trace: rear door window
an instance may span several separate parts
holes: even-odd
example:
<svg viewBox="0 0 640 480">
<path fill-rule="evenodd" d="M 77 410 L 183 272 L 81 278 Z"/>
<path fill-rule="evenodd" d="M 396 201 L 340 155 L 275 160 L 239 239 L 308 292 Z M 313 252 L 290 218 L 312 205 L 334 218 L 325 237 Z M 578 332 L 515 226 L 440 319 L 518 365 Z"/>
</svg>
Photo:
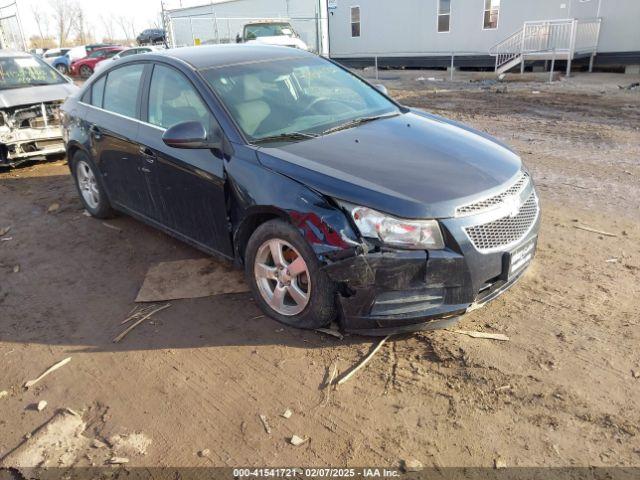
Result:
<svg viewBox="0 0 640 480">
<path fill-rule="evenodd" d="M 137 102 L 142 76 L 145 64 L 135 64 L 116 69 L 109 72 L 104 90 L 103 109 L 131 118 L 137 118 Z"/>
</svg>

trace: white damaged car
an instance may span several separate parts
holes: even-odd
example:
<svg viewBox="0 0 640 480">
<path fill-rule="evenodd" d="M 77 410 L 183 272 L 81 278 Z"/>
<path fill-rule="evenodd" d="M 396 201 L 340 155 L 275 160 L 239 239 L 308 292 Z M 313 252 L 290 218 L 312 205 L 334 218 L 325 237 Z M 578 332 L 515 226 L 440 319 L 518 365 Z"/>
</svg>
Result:
<svg viewBox="0 0 640 480">
<path fill-rule="evenodd" d="M 0 166 L 15 166 L 30 160 L 43 160 L 50 156 L 64 154 L 65 150 L 62 136 L 59 109 L 64 100 L 78 89 L 71 80 L 61 74 L 41 59 L 27 53 L 0 50 Z"/>
</svg>

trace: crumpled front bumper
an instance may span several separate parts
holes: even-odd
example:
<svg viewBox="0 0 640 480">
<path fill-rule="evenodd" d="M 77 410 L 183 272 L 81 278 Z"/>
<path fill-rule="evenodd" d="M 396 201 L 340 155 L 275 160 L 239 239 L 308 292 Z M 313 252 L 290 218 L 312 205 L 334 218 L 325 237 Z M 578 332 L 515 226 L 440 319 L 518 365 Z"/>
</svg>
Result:
<svg viewBox="0 0 640 480">
<path fill-rule="evenodd" d="M 323 269 L 333 281 L 342 286 L 339 300 L 342 316 L 342 325 L 345 331 L 369 335 L 383 335 L 449 327 L 457 321 L 461 315 L 494 299 L 518 281 L 528 266 L 509 276 L 510 253 L 533 241 L 534 251 L 540 222 L 539 216 L 532 229 L 516 245 L 510 245 L 508 250 L 480 253 L 463 233 L 458 221 L 454 219 L 441 222 L 447 238 L 447 249 L 432 251 L 386 250 L 364 253 L 326 264 Z"/>
</svg>

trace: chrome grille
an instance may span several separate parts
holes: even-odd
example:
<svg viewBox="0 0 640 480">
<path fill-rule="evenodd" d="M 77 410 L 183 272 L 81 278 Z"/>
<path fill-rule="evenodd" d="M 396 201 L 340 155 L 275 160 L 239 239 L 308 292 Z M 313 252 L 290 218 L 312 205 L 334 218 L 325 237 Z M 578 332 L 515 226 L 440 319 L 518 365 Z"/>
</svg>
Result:
<svg viewBox="0 0 640 480">
<path fill-rule="evenodd" d="M 480 251 L 487 251 L 509 245 L 522 239 L 530 230 L 534 224 L 538 216 L 539 210 L 538 201 L 535 192 L 532 193 L 521 207 L 518 213 L 513 217 L 507 216 L 485 224 L 468 227 L 464 228 L 466 232 L 476 249 Z"/>
<path fill-rule="evenodd" d="M 514 184 L 499 194 L 467 205 L 461 206 L 456 209 L 456 216 L 458 217 L 479 214 L 502 206 L 506 198 L 515 195 L 519 194 L 528 186 L 530 179 L 529 174 L 525 172 L 522 172 Z"/>
</svg>

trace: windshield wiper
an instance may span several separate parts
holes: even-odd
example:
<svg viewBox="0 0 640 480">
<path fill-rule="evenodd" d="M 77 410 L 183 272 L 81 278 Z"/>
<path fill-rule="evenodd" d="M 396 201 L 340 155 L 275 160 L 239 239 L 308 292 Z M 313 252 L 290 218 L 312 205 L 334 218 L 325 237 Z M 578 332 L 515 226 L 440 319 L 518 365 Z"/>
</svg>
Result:
<svg viewBox="0 0 640 480">
<path fill-rule="evenodd" d="M 290 141 L 305 140 L 315 138 L 319 135 L 314 134 L 299 132 L 289 132 L 287 133 L 283 133 L 271 136 L 269 136 L 257 139 L 252 142 L 257 144 L 262 143 L 282 141 Z"/>
<path fill-rule="evenodd" d="M 322 132 L 323 135 L 354 127 L 359 125 L 380 119 L 395 117 L 401 114 L 397 112 L 393 112 L 395 113 L 379 115 L 371 116 L 359 117 L 355 119 L 328 129 Z"/>
</svg>

